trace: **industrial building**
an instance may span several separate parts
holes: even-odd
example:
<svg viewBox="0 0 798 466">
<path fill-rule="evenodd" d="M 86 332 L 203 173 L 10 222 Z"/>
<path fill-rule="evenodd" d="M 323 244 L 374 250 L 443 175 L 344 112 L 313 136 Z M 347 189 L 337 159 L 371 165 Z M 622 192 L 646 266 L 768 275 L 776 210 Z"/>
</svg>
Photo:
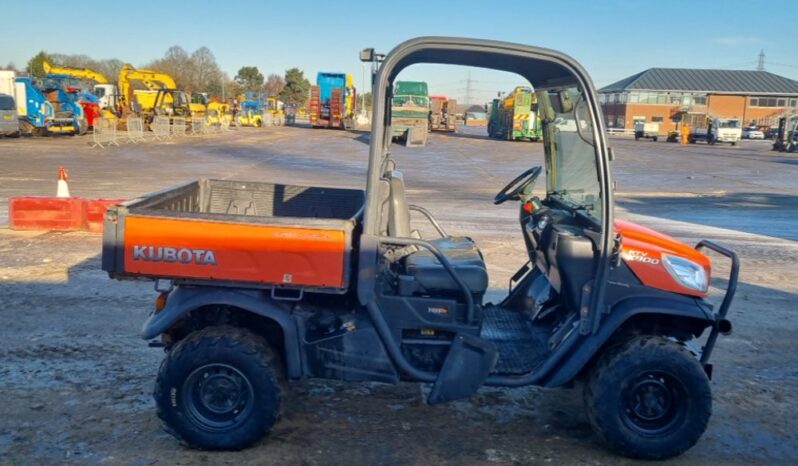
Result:
<svg viewBox="0 0 798 466">
<path fill-rule="evenodd" d="M 740 118 L 742 125 L 775 126 L 780 115 L 798 110 L 798 82 L 766 71 L 663 68 L 651 68 L 604 87 L 598 91 L 607 127 L 611 129 L 631 129 L 636 121 L 660 123 L 660 134 L 677 129 L 680 116 L 686 113 L 704 113 L 711 117 L 728 118 Z"/>
</svg>

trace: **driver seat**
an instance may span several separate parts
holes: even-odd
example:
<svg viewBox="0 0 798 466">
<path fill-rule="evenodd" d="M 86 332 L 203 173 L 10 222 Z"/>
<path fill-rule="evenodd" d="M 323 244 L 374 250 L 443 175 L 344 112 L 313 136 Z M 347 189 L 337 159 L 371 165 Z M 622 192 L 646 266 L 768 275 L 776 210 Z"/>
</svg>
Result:
<svg viewBox="0 0 798 466">
<path fill-rule="evenodd" d="M 481 252 L 471 238 L 448 236 L 427 241 L 437 247 L 453 266 L 455 272 L 466 285 L 473 295 L 483 295 L 488 285 L 487 269 Z M 456 293 L 461 290 L 450 274 L 430 250 L 413 247 L 409 253 L 402 258 L 403 272 L 406 278 L 402 280 L 409 285 L 409 292 L 419 292 L 439 291 Z M 417 230 L 410 230 L 410 212 L 405 193 L 405 188 L 402 173 L 394 169 L 386 175 L 389 187 L 387 232 L 390 236 L 421 238 Z"/>
</svg>

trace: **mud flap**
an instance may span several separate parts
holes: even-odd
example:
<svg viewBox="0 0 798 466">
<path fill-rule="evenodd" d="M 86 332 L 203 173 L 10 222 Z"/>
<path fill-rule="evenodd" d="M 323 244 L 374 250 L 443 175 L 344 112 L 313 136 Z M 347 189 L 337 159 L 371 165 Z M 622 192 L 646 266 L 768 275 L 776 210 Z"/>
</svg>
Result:
<svg viewBox="0 0 798 466">
<path fill-rule="evenodd" d="M 426 145 L 428 131 L 426 126 L 416 126 L 408 129 L 406 139 L 406 147 L 422 147 Z"/>
<path fill-rule="evenodd" d="M 479 389 L 494 368 L 498 359 L 498 355 L 496 347 L 493 343 L 471 335 L 463 334 L 458 334 L 453 342 L 440 372 L 427 400 L 430 405 L 469 397 Z"/>
</svg>

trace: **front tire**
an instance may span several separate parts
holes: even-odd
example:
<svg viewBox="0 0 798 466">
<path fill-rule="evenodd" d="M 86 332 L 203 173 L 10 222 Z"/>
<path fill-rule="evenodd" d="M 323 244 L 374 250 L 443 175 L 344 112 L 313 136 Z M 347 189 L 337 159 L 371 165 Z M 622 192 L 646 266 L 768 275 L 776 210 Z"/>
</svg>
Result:
<svg viewBox="0 0 798 466">
<path fill-rule="evenodd" d="M 705 431 L 711 414 L 712 402 L 709 382 L 700 364 L 692 354 L 676 342 L 660 337 L 638 337 L 618 346 L 602 356 L 591 372 L 585 385 L 584 399 L 589 420 L 595 432 L 613 449 L 624 455 L 636 458 L 661 460 L 679 455 L 693 446 Z"/>
<path fill-rule="evenodd" d="M 168 432 L 191 447 L 215 450 L 241 449 L 249 446 L 263 437 L 274 425 L 279 415 L 282 397 L 278 382 L 279 366 L 270 348 L 260 336 L 244 329 L 228 326 L 205 328 L 188 336 L 173 347 L 162 362 L 156 381 L 154 394 L 158 415 L 163 421 Z"/>
</svg>

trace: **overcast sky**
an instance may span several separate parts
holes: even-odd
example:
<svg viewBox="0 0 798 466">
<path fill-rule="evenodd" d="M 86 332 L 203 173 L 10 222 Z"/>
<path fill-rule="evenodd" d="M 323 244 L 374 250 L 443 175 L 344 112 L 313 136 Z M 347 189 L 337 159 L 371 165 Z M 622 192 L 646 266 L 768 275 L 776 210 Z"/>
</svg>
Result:
<svg viewBox="0 0 798 466">
<path fill-rule="evenodd" d="M 0 63 L 14 62 L 20 68 L 39 50 L 69 54 L 86 54 L 96 58 L 115 58 L 138 65 L 162 56 L 169 46 L 180 45 L 190 53 L 198 47 L 209 46 L 224 71 L 233 76 L 241 66 L 255 65 L 265 74 L 282 73 L 288 67 L 299 66 L 313 82 L 317 70 L 352 72 L 357 83 L 362 80 L 363 70 L 357 51 L 369 46 L 385 53 L 402 40 L 421 35 L 449 35 L 494 39 L 548 47 L 570 54 L 584 65 L 599 87 L 652 67 L 756 69 L 758 53 L 764 48 L 766 70 L 798 80 L 798 55 L 792 35 L 795 1 L 659 1 L 491 0 L 444 2 L 397 0 L 389 2 L 351 0 L 340 2 L 300 1 L 131 1 L 31 1 L 4 2 L 0 38 Z M 428 80 L 431 92 L 449 94 L 461 99 L 468 88 L 475 100 L 486 100 L 499 91 L 507 91 L 518 81 L 513 75 L 472 70 L 470 86 L 468 70 L 449 67 L 421 66 L 404 71 L 402 78 Z"/>
</svg>

